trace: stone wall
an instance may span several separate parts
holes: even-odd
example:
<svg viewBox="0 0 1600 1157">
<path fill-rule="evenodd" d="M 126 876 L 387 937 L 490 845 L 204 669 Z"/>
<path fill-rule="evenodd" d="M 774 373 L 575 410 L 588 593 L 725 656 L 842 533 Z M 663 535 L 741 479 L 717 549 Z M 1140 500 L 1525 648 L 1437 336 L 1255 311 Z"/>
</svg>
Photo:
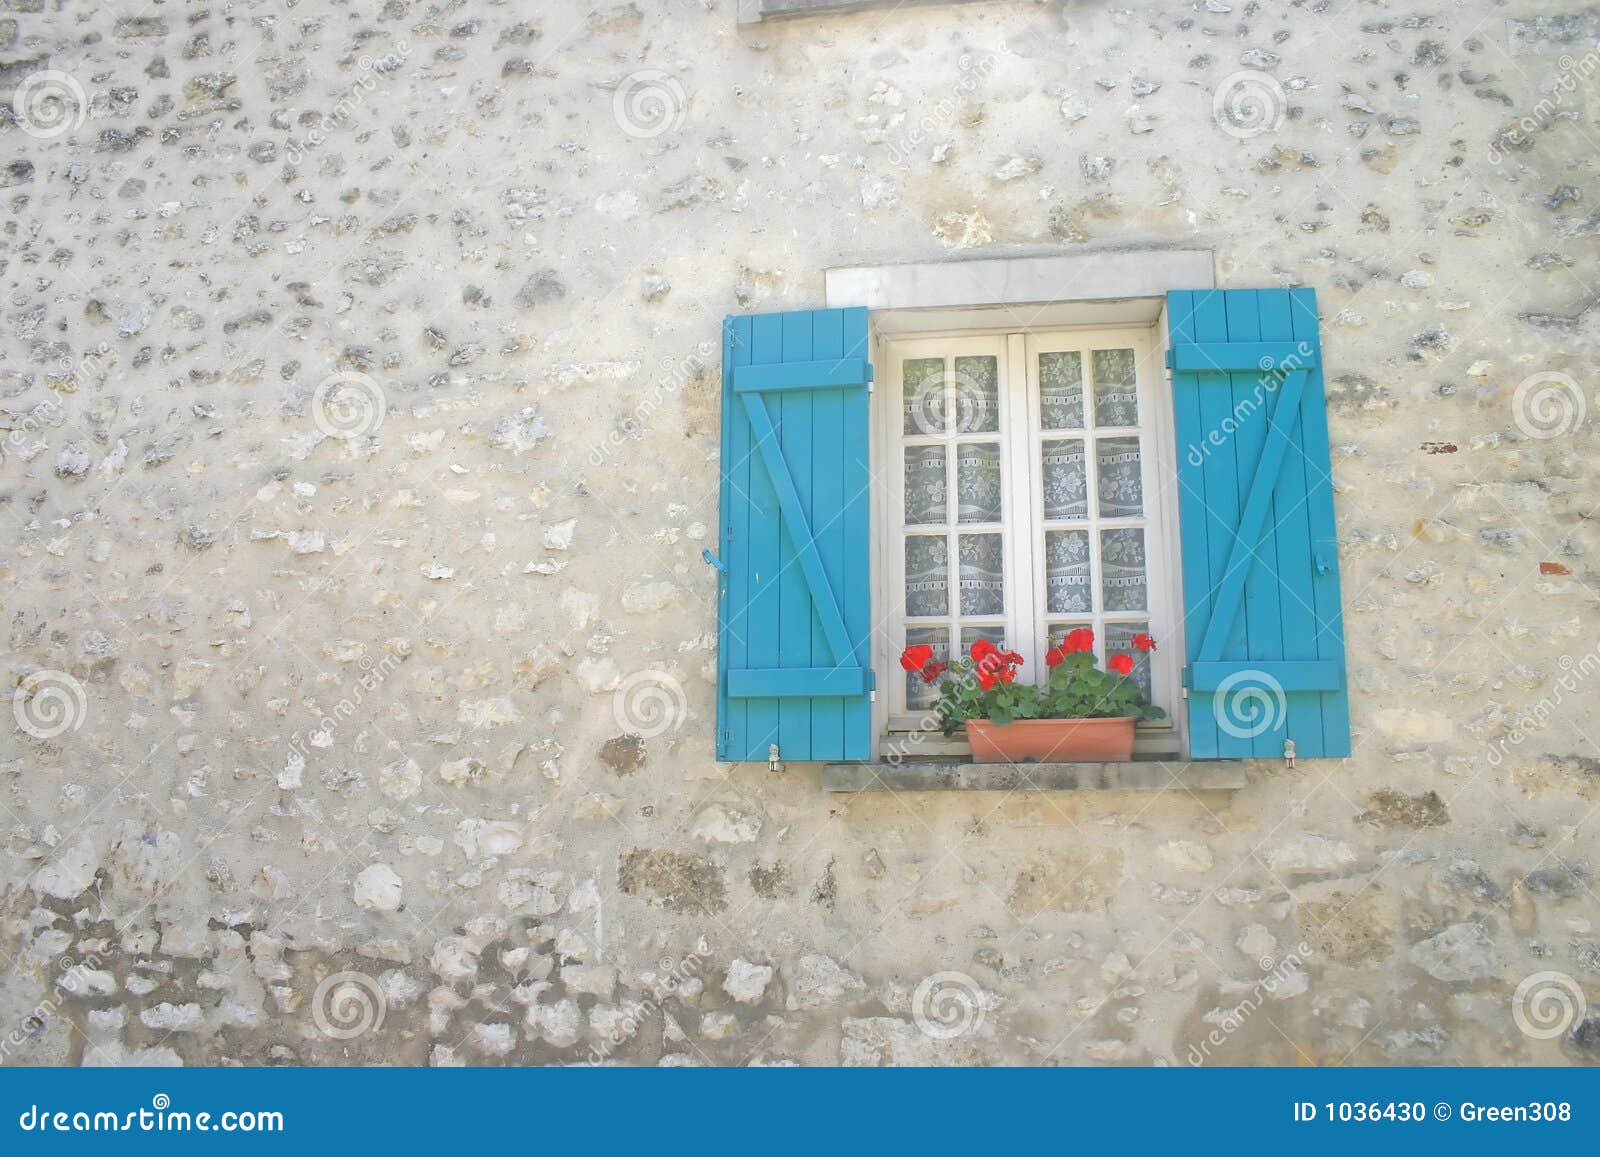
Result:
<svg viewBox="0 0 1600 1157">
<path fill-rule="evenodd" d="M 1 113 L 0 587 L 5 685 L 18 725 L 0 734 L 5 1063 L 1212 1063 L 1584 1063 L 1600 1054 L 1600 930 L 1596 930 L 1595 546 L 1596 180 L 1599 10 L 1531 3 L 961 4 L 737 26 L 731 3 L 162 3 L 2 0 Z M 714 583 L 698 552 L 715 539 L 720 322 L 724 313 L 819 306 L 825 266 L 1127 246 L 1214 247 L 1223 286 L 1314 285 L 1323 310 L 1357 753 L 1347 761 L 1252 765 L 1239 793 L 824 796 L 816 767 L 719 766 L 713 761 Z"/>
</svg>

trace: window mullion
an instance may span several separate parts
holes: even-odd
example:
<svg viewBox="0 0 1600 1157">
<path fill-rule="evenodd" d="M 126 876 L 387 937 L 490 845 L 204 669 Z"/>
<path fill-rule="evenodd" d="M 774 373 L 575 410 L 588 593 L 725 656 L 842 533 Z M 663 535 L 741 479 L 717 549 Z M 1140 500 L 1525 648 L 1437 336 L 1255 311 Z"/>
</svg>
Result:
<svg viewBox="0 0 1600 1157">
<path fill-rule="evenodd" d="M 1002 432 L 1002 444 L 1008 484 L 1006 497 L 1007 607 L 1008 634 L 1012 647 L 1024 656 L 1029 671 L 1037 671 L 1042 661 L 1039 649 L 1039 611 L 1035 591 L 1033 481 L 1031 465 L 1034 425 L 1031 412 L 1027 343 L 1023 334 L 1008 334 L 1005 339 Z"/>
</svg>

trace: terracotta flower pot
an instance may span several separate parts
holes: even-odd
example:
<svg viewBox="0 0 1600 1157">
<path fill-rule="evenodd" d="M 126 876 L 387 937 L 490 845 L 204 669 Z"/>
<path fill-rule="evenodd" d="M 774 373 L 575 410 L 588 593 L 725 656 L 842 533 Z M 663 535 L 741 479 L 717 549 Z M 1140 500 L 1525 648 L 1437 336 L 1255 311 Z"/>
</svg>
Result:
<svg viewBox="0 0 1600 1157">
<path fill-rule="evenodd" d="M 999 727 L 988 720 L 967 720 L 966 730 L 974 761 L 979 763 L 1024 762 L 1102 762 L 1131 760 L 1134 748 L 1136 719 L 1132 717 L 1019 720 Z"/>
</svg>

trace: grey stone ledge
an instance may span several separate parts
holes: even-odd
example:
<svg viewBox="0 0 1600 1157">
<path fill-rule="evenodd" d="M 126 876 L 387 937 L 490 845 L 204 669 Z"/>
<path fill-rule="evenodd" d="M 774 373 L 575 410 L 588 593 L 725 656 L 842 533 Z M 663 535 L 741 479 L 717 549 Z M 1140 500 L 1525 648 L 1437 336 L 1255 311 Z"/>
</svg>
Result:
<svg viewBox="0 0 1600 1157">
<path fill-rule="evenodd" d="M 906 761 L 899 763 L 828 763 L 822 769 L 822 788 L 829 792 L 999 790 L 1087 791 L 1234 790 L 1247 786 L 1243 762 L 1228 760 L 1182 762 L 1154 760 L 1136 760 L 1124 762 L 1080 763 L 981 764 L 963 761 Z"/>
</svg>

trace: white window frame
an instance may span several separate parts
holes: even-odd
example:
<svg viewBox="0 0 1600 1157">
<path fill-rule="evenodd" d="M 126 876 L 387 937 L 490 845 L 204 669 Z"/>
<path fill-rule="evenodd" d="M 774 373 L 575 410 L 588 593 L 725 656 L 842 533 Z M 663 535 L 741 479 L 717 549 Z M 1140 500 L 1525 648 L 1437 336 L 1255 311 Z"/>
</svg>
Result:
<svg viewBox="0 0 1600 1157">
<path fill-rule="evenodd" d="M 1141 725 L 1141 748 L 1174 754 L 1180 745 L 1183 707 L 1180 569 L 1172 411 L 1158 326 L 1145 324 L 956 329 L 879 335 L 875 357 L 881 385 L 874 417 L 874 454 L 885 482 L 874 543 L 883 626 L 876 664 L 887 676 L 879 738 L 926 731 L 925 714 L 908 710 L 898 657 L 906 627 L 904 611 L 904 460 L 902 363 L 909 358 L 996 353 L 1002 360 L 999 388 L 1004 552 L 1008 598 L 1004 620 L 1008 641 L 1026 658 L 1025 675 L 1036 681 L 1044 670 L 1044 623 L 1050 617 L 1042 597 L 1045 567 L 1042 472 L 1037 465 L 1042 440 L 1074 436 L 1070 432 L 1042 431 L 1037 370 L 1039 353 L 1080 348 L 1084 353 L 1086 478 L 1089 518 L 1070 521 L 1090 531 L 1094 607 L 1102 607 L 1099 527 L 1142 523 L 1146 530 L 1147 611 L 1112 613 L 1114 619 L 1146 621 L 1161 645 L 1151 659 L 1153 698 L 1168 710 L 1168 719 Z M 1139 435 L 1145 512 L 1139 519 L 1103 520 L 1098 515 L 1096 437 Z M 1134 348 L 1140 422 L 1139 428 L 1094 428 L 1091 348 Z M 966 744 L 941 742 L 922 736 L 917 754 L 963 754 Z M 996 529 L 989 524 L 946 525 L 953 552 L 956 534 Z M 1096 651 L 1105 659 L 1102 610 L 1085 616 L 1096 623 Z M 960 629 L 959 591 L 952 584 L 950 614 L 944 620 Z M 949 502 L 955 507 L 955 454 L 947 455 Z M 953 449 L 961 435 L 944 440 Z M 951 584 L 959 572 L 952 559 Z"/>
</svg>

